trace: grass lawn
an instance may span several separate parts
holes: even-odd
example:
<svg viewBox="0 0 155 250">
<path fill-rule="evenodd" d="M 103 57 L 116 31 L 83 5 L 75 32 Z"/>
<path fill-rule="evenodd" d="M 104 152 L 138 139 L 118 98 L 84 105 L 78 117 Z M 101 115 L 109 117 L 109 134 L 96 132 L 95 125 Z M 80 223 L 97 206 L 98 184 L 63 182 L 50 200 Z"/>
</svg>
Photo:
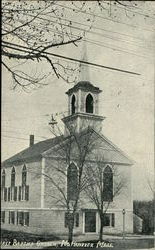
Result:
<svg viewBox="0 0 155 250">
<path fill-rule="evenodd" d="M 53 235 L 39 235 L 28 233 L 22 232 L 18 232 L 5 230 L 1 230 L 1 242 L 6 241 L 14 242 L 12 241 L 15 239 L 20 242 L 31 242 L 44 241 L 48 241 L 59 240 L 59 237 L 57 237 Z"/>
</svg>

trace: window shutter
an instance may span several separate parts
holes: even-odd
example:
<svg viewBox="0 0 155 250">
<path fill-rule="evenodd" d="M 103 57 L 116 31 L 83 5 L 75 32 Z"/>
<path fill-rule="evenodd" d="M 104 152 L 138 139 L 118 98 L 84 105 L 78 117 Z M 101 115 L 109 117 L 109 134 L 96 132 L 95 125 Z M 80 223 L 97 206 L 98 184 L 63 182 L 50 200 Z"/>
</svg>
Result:
<svg viewBox="0 0 155 250">
<path fill-rule="evenodd" d="M 19 186 L 19 189 L 18 200 L 21 201 L 21 186 Z"/>
<path fill-rule="evenodd" d="M 113 175 L 111 172 L 109 179 L 111 187 L 110 188 L 110 192 L 109 197 L 110 195 L 109 200 L 112 201 L 113 201 Z"/>
<path fill-rule="evenodd" d="M 15 186 L 14 189 L 14 201 L 17 201 L 17 186 Z"/>
<path fill-rule="evenodd" d="M 10 189 L 10 200 L 12 200 L 12 186 Z"/>
<path fill-rule="evenodd" d="M 25 212 L 25 225 L 28 226 L 29 226 L 29 212 Z"/>
<path fill-rule="evenodd" d="M 23 227 L 24 223 L 24 212 L 21 212 L 21 224 Z"/>
<path fill-rule="evenodd" d="M 19 212 L 17 210 L 17 215 L 16 220 L 17 226 L 18 224 Z"/>
<path fill-rule="evenodd" d="M 25 186 L 21 186 L 21 200 L 24 200 L 24 190 Z"/>
<path fill-rule="evenodd" d="M 27 186 L 29 185 L 25 186 L 25 200 L 28 201 L 29 199 L 29 186 Z"/>
<path fill-rule="evenodd" d="M 15 212 L 13 210 L 11 213 L 11 223 L 14 224 L 15 224 Z"/>
<path fill-rule="evenodd" d="M 24 224 L 24 212 L 19 212 L 19 224 L 23 226 Z"/>
<path fill-rule="evenodd" d="M 75 226 L 78 227 L 79 227 L 79 213 L 76 213 L 75 222 Z"/>
<path fill-rule="evenodd" d="M 5 187 L 3 191 L 4 193 L 4 201 L 7 201 L 7 188 Z"/>
<path fill-rule="evenodd" d="M 21 224 L 21 212 L 18 212 L 18 224 Z"/>
<path fill-rule="evenodd" d="M 10 222 L 12 225 L 13 221 L 12 223 L 13 217 L 12 210 L 10 213 Z"/>
<path fill-rule="evenodd" d="M 11 201 L 14 200 L 14 186 L 10 188 L 10 199 Z"/>
<path fill-rule="evenodd" d="M 112 227 L 115 227 L 115 215 L 116 214 L 112 213 Z"/>
<path fill-rule="evenodd" d="M 9 225 L 10 223 L 10 210 L 9 212 Z"/>
<path fill-rule="evenodd" d="M 5 199 L 4 198 L 3 193 L 4 195 L 4 188 L 1 188 L 1 200 Z"/>
<path fill-rule="evenodd" d="M 3 211 L 2 222 L 5 223 L 5 211 Z"/>
<path fill-rule="evenodd" d="M 8 201 L 10 201 L 10 186 L 8 189 Z"/>
<path fill-rule="evenodd" d="M 4 221 L 3 221 L 5 224 L 5 210 L 4 213 Z"/>
</svg>

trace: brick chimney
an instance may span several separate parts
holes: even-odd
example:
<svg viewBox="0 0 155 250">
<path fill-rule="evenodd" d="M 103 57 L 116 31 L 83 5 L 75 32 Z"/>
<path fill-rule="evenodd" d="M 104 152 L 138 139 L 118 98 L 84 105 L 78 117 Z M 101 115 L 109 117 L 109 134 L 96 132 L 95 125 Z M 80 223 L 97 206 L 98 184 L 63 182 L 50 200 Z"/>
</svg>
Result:
<svg viewBox="0 0 155 250">
<path fill-rule="evenodd" d="M 29 144 L 30 147 L 34 145 L 34 135 L 30 135 L 30 139 Z"/>
</svg>

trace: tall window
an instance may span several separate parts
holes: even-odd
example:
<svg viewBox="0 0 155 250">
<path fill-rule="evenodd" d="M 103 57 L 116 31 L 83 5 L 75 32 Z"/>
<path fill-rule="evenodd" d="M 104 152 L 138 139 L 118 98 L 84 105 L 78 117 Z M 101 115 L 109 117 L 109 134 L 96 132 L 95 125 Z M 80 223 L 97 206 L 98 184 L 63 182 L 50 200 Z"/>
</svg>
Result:
<svg viewBox="0 0 155 250">
<path fill-rule="evenodd" d="M 91 94 L 88 94 L 86 98 L 86 113 L 93 113 L 93 98 Z"/>
<path fill-rule="evenodd" d="M 1 177 L 2 175 L 1 184 L 1 188 L 2 186 L 1 191 L 1 198 L 3 201 L 3 198 L 5 202 L 7 199 L 7 188 L 5 186 L 6 177 L 5 170 L 3 169 L 2 173 Z"/>
<path fill-rule="evenodd" d="M 24 164 L 22 171 L 22 186 L 19 186 L 19 190 L 18 197 L 19 201 L 24 200 L 28 201 L 29 199 L 29 187 L 30 186 L 26 185 L 27 179 L 27 170 L 25 165 Z"/>
<path fill-rule="evenodd" d="M 2 175 L 2 188 L 6 187 L 5 186 L 5 170 L 3 168 Z"/>
<path fill-rule="evenodd" d="M 27 170 L 25 165 L 24 164 L 22 171 L 22 186 L 25 186 L 26 184 L 27 174 Z"/>
<path fill-rule="evenodd" d="M 11 188 L 8 189 L 8 201 L 12 200 L 16 201 L 17 199 L 17 187 L 15 185 L 15 180 L 16 174 L 15 169 L 13 166 L 11 173 Z"/>
<path fill-rule="evenodd" d="M 110 166 L 108 166 L 104 169 L 103 176 L 103 197 L 104 201 L 113 201 L 113 175 L 112 170 Z"/>
<path fill-rule="evenodd" d="M 67 170 L 67 196 L 68 200 L 74 200 L 76 199 L 78 184 L 78 171 L 76 165 L 73 163 L 71 163 Z"/>
<path fill-rule="evenodd" d="M 71 105 L 71 114 L 74 114 L 75 112 L 75 104 L 76 98 L 75 100 L 75 95 L 72 96 Z"/>
<path fill-rule="evenodd" d="M 11 174 L 11 187 L 14 187 L 15 185 L 15 168 L 13 166 Z"/>
</svg>

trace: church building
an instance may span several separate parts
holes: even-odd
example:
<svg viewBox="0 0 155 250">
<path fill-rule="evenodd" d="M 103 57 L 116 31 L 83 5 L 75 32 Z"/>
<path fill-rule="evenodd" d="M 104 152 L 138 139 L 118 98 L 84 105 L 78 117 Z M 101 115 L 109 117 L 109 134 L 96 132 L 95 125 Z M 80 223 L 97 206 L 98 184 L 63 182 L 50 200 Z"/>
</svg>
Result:
<svg viewBox="0 0 155 250">
<path fill-rule="evenodd" d="M 68 99 L 68 115 L 62 118 L 65 127 L 64 134 L 34 144 L 34 137 L 30 135 L 30 145 L 29 147 L 6 160 L 2 163 L 1 186 L 1 198 L 2 202 L 1 215 L 1 222 L 2 228 L 7 230 L 29 232 L 38 234 L 42 233 L 53 234 L 60 236 L 67 235 L 68 233 L 66 214 L 65 197 L 63 201 L 63 194 L 66 198 L 68 194 L 68 182 L 69 171 L 77 172 L 77 158 L 71 156 L 69 167 L 67 161 L 63 159 L 64 155 L 60 151 L 61 146 L 70 137 L 68 128 L 74 128 L 74 132 L 84 138 L 83 132 L 89 127 L 93 133 L 93 140 L 97 140 L 97 148 L 96 152 L 101 154 L 104 165 L 103 173 L 103 177 L 113 195 L 116 186 L 114 168 L 118 174 L 124 180 L 125 184 L 117 195 L 112 197 L 106 212 L 105 216 L 103 232 L 115 234 L 122 233 L 124 220 L 125 217 L 125 230 L 128 234 L 133 232 L 133 210 L 132 187 L 132 167 L 133 163 L 126 154 L 110 141 L 102 134 L 102 122 L 104 118 L 99 112 L 101 90 L 85 79 L 81 80 L 66 92 Z M 90 233 L 99 234 L 100 226 L 100 217 L 95 203 L 91 202 L 85 191 L 81 194 L 74 225 L 74 234 L 79 235 L 85 235 Z M 85 164 L 95 166 L 98 161 L 93 157 L 93 153 L 90 153 Z M 70 182 L 73 188 L 69 195 L 74 195 L 75 181 L 71 178 Z M 48 173 L 51 177 L 47 176 Z"/>
</svg>

